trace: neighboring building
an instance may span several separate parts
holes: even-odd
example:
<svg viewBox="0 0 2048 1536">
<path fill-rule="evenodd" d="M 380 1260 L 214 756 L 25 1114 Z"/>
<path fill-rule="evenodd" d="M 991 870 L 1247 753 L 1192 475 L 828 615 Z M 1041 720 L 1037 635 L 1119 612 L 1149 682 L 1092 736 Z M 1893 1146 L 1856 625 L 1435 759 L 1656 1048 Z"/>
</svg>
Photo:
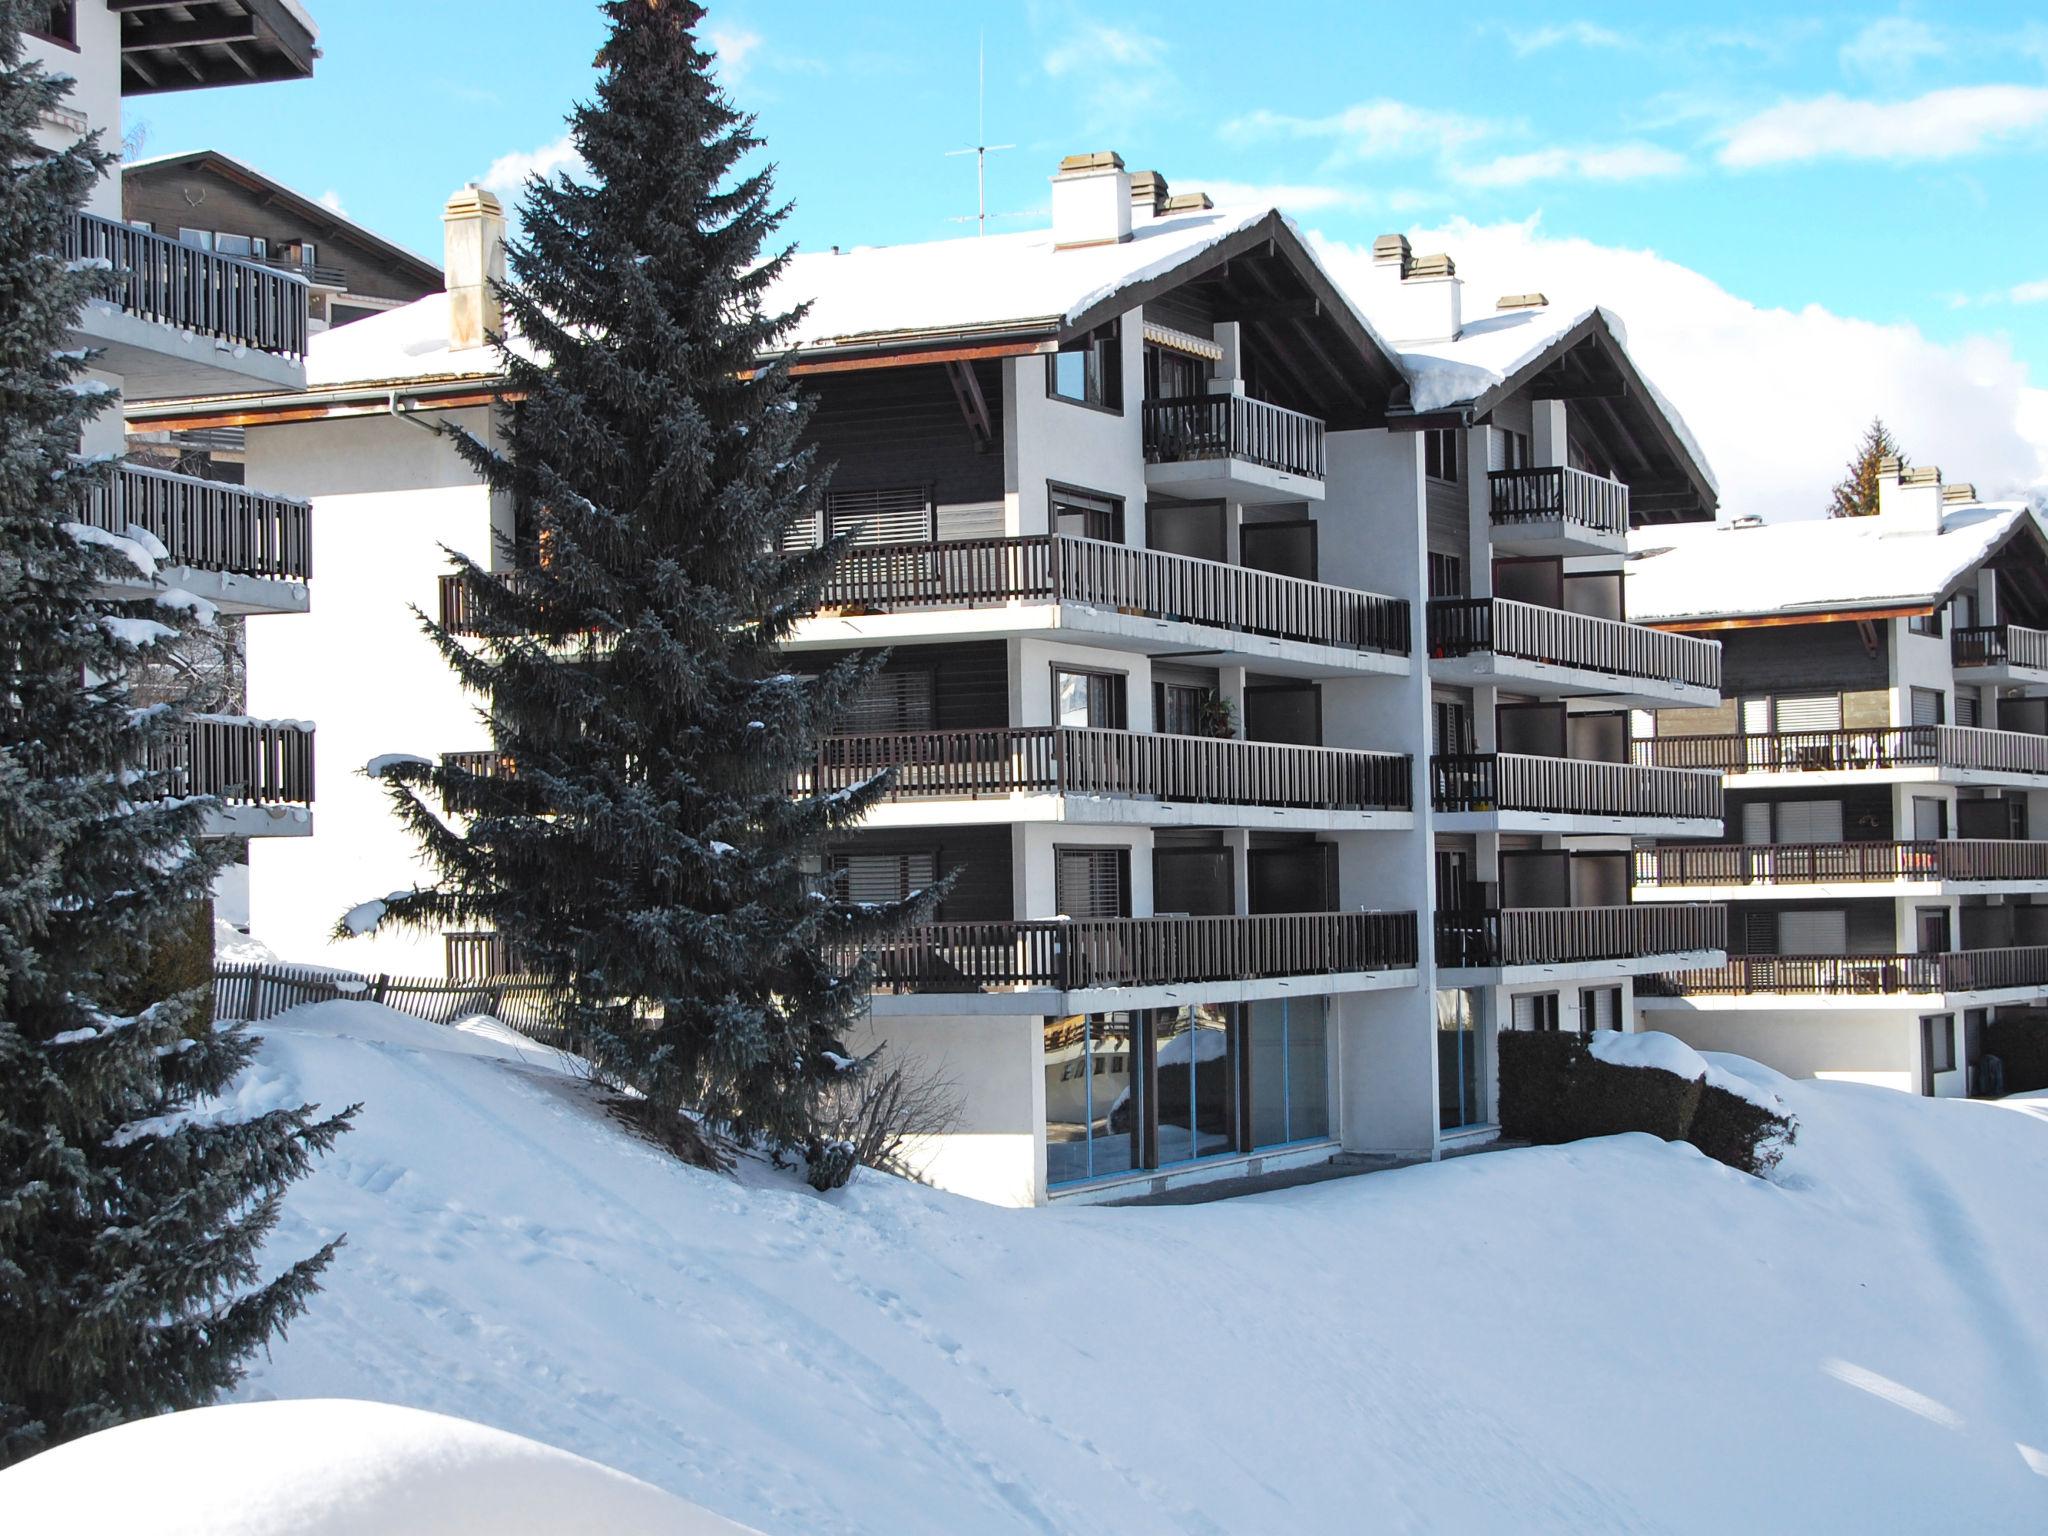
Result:
<svg viewBox="0 0 2048 1536">
<path fill-rule="evenodd" d="M 1218 210 L 1100 154 L 1062 163 L 1049 231 L 798 257 L 770 304 L 809 301 L 793 365 L 815 397 L 814 439 L 838 469 L 818 526 L 790 530 L 798 544 L 852 525 L 858 545 L 790 644 L 794 666 L 823 666 L 844 649 L 889 646 L 892 659 L 844 734 L 825 742 L 811 782 L 831 786 L 896 763 L 898 791 L 815 872 L 856 894 L 895 895 L 957 870 L 939 919 L 884 954 L 870 1037 L 936 1063 L 965 1097 L 962 1128 L 925 1149 L 935 1182 L 1005 1203 L 1140 1193 L 1161 1183 L 1361 1154 L 1425 1155 L 1491 1133 L 1493 1029 L 1626 1022 L 1635 975 L 1723 958 L 1719 907 L 1631 907 L 1625 871 L 1630 837 L 1715 834 L 1720 804 L 1713 774 L 1630 766 L 1619 709 L 1707 704 L 1719 696 L 1718 647 L 1624 622 L 1618 568 L 1629 518 L 1709 518 L 1715 492 L 1683 429 L 1638 377 L 1606 315 L 1558 316 L 1529 301 L 1465 325 L 1450 263 L 1394 249 L 1362 309 L 1336 287 L 1290 223 L 1269 208 Z M 306 394 L 172 402 L 138 411 L 137 427 L 191 431 L 245 425 L 251 477 L 312 500 L 325 580 L 313 622 L 252 637 L 248 686 L 255 702 L 318 695 L 324 782 L 320 836 L 257 852 L 255 930 L 284 954 L 388 971 L 487 971 L 500 962 L 492 935 L 329 937 L 339 910 L 421 877 L 416 849 L 362 765 L 382 753 L 483 753 L 486 729 L 408 609 L 465 622 L 442 547 L 501 569 L 516 513 L 477 482 L 430 420 L 492 434 L 499 208 L 472 187 L 446 210 L 448 291 L 315 339 Z"/>
<path fill-rule="evenodd" d="M 151 157 L 121 167 L 123 216 L 133 226 L 154 231 L 189 246 L 246 259 L 304 276 L 308 287 L 313 332 L 405 305 L 442 289 L 442 274 L 436 265 L 361 226 L 337 210 L 300 194 L 225 153 L 210 150 Z"/>
<path fill-rule="evenodd" d="M 258 390 L 274 394 L 302 387 L 308 327 L 307 285 L 302 276 L 180 245 L 123 223 L 119 182 L 103 179 L 66 243 L 73 260 L 104 263 L 120 276 L 114 297 L 87 303 L 75 332 L 75 345 L 100 351 L 89 377 L 137 402 L 184 394 Z M 313 24 L 292 0 L 193 0 L 179 8 L 79 0 L 50 6 L 47 27 L 26 34 L 26 52 L 43 65 L 77 81 L 66 106 L 45 118 L 39 140 L 53 150 L 97 129 L 106 145 L 121 143 L 123 97 L 165 90 L 308 76 L 315 53 Z M 181 591 L 213 604 L 231 625 L 242 616 L 306 613 L 310 570 L 309 508 L 304 502 L 132 462 L 117 463 L 105 488 L 79 506 L 78 521 L 127 540 L 143 564 L 105 595 L 147 603 Z M 310 831 L 311 729 L 295 721 L 252 720 L 232 711 L 194 720 L 169 763 L 181 793 L 217 795 L 221 803 L 208 829 L 218 837 L 302 836 Z M 121 411 L 109 410 L 87 429 L 81 451 L 118 457 L 125 447 Z M 145 675 L 138 684 L 146 698 L 158 680 Z"/>
<path fill-rule="evenodd" d="M 1723 966 L 1660 976 L 1639 1000 L 1641 1021 L 1706 1048 L 1736 1051 L 1794 1076 L 1843 1078 L 1943 1096 L 1971 1092 L 1986 1020 L 2034 1015 L 2048 997 L 2048 574 L 2048 542 L 2039 516 L 2021 503 L 1981 504 L 1969 485 L 1943 485 L 1939 470 L 1884 464 L 1876 517 L 1637 531 L 1628 594 L 1638 617 L 1678 632 L 1716 635 L 1724 648 L 1724 700 L 1710 709 L 1659 711 L 1653 737 L 1635 743 L 1639 762 L 1722 770 L 1730 802 L 1722 840 L 1639 850 L 1635 898 L 1730 901 L 1730 960 Z"/>
</svg>

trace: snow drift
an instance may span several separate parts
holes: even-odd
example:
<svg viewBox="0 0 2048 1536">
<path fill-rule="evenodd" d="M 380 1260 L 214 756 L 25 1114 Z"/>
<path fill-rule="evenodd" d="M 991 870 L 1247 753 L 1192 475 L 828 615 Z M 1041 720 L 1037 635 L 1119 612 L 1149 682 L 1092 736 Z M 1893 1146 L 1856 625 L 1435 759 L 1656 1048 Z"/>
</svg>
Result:
<svg viewBox="0 0 2048 1536">
<path fill-rule="evenodd" d="M 2048 1116 L 1848 1085 L 1791 1082 L 1725 1056 L 1703 1060 L 1785 1100 L 1802 1136 L 1769 1183 L 1642 1135 L 1499 1153 L 1194 1208 L 997 1210 L 869 1174 L 829 1197 L 759 1166 L 730 1179 L 682 1167 L 609 1121 L 571 1065 L 488 1024 L 439 1029 L 361 1002 L 298 1009 L 269 1025 L 250 1094 L 365 1105 L 356 1128 L 290 1196 L 275 1251 L 291 1255 L 347 1231 L 322 1295 L 242 1388 L 243 1397 L 371 1397 L 476 1420 L 589 1457 L 769 1533 L 1350 1532 L 2038 1531 L 2048 1510 L 2048 1221 Z"/>
</svg>

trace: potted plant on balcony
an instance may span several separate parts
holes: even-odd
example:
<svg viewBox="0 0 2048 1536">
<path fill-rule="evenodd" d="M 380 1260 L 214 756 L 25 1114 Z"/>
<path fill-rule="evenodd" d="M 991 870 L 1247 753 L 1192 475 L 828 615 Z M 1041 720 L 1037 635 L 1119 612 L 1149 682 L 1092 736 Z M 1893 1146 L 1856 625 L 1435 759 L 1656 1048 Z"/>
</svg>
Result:
<svg viewBox="0 0 2048 1536">
<path fill-rule="evenodd" d="M 1211 692 L 1203 700 L 1197 717 L 1201 735 L 1217 739 L 1234 739 L 1239 735 L 1236 707 L 1233 701 L 1219 693 Z"/>
</svg>

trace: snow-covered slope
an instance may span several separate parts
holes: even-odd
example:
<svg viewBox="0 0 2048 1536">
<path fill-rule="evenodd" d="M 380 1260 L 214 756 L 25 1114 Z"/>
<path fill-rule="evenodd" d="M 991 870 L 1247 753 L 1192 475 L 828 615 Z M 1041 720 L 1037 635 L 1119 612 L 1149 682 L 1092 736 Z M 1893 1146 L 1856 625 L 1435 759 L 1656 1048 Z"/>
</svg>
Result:
<svg viewBox="0 0 2048 1536">
<path fill-rule="evenodd" d="M 2009 1108 L 1778 1079 L 1751 1065 L 1712 1059 L 1775 1088 L 1802 1120 L 1801 1140 L 1770 1185 L 1645 1137 L 1494 1154 L 1203 1207 L 1005 1212 L 867 1175 L 833 1198 L 761 1169 L 734 1181 L 682 1168 L 594 1114 L 582 1084 L 501 1034 L 437 1030 L 363 1003 L 305 1008 L 271 1025 L 251 1103 L 296 1092 L 332 1106 L 363 1100 L 359 1126 L 291 1197 L 279 1257 L 348 1231 L 324 1293 L 242 1395 L 379 1398 L 479 1420 L 593 1458 L 777 1536 L 831 1532 L 2036 1531 L 2048 1526 L 2047 1120 Z"/>
<path fill-rule="evenodd" d="M 0 1529 L 82 1536 L 305 1536 L 562 1536 L 750 1536 L 745 1528 L 701 1510 L 642 1482 L 546 1445 L 452 1417 L 386 1404 L 335 1399 L 218 1406 L 127 1424 L 54 1449 L 0 1475 Z"/>
</svg>

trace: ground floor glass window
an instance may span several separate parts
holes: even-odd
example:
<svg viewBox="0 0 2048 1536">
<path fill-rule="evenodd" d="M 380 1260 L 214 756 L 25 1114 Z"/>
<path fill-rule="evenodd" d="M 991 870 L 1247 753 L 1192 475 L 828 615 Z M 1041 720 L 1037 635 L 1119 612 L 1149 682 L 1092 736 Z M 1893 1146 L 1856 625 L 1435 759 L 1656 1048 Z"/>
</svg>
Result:
<svg viewBox="0 0 2048 1536">
<path fill-rule="evenodd" d="M 1252 1146 L 1263 1147 L 1328 1137 L 1330 1121 L 1326 1004 L 1322 998 L 1260 1000 L 1247 1005 L 1247 1050 L 1250 1082 Z"/>
<path fill-rule="evenodd" d="M 1439 1061 L 1440 1129 L 1451 1130 L 1485 1123 L 1482 1037 L 1474 992 L 1467 990 L 1438 990 L 1435 997 Z"/>
<path fill-rule="evenodd" d="M 1043 1057 L 1046 1099 L 1047 1180 L 1058 1184 L 1108 1176 L 1136 1168 L 1141 1083 L 1136 1068 L 1134 1016 L 1129 1013 L 1051 1017 L 1044 1024 Z"/>
<path fill-rule="evenodd" d="M 1156 1065 L 1157 1165 L 1183 1162 L 1236 1149 L 1237 1080 L 1232 1009 L 1223 1005 L 1204 1005 L 1157 1011 L 1154 1016 L 1153 1059 Z"/>
</svg>

